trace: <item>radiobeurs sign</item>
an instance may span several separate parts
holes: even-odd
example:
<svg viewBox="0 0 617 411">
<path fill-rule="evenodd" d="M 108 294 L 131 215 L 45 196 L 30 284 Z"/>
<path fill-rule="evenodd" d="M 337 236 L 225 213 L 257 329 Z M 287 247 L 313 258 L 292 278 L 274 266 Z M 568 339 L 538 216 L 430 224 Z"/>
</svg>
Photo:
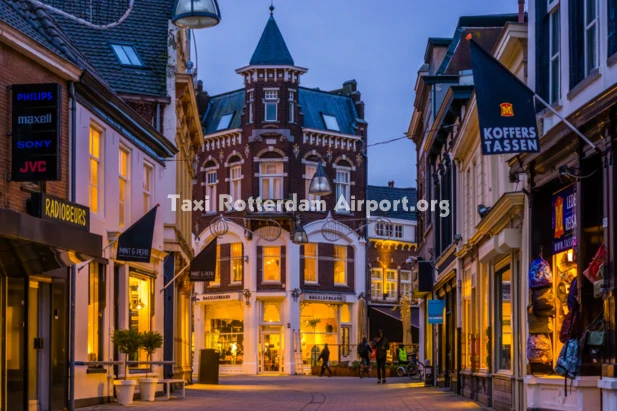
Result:
<svg viewBox="0 0 617 411">
<path fill-rule="evenodd" d="M 55 181 L 61 179 L 60 158 L 61 124 L 61 87 L 58 83 L 42 84 L 12 85 L 12 156 L 11 181 Z"/>
</svg>

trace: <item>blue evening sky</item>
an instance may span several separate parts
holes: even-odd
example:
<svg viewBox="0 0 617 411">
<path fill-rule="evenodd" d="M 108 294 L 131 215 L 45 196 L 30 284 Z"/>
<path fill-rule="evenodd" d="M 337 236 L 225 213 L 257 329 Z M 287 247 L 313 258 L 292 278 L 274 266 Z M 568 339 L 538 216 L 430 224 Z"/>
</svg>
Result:
<svg viewBox="0 0 617 411">
<path fill-rule="evenodd" d="M 345 80 L 356 79 L 366 107 L 366 119 L 369 123 L 369 144 L 402 136 L 407 131 L 413 110 L 414 88 L 417 72 L 422 64 L 428 37 L 452 37 L 460 16 L 505 13 L 517 13 L 518 0 L 383 0 L 379 1 L 359 0 L 279 0 L 274 3 L 276 8 L 274 15 L 296 64 L 310 69 L 303 77 L 302 86 L 331 90 L 339 88 Z M 269 16 L 270 0 L 219 0 L 222 22 L 216 27 L 196 32 L 198 52 L 198 74 L 209 94 L 215 95 L 243 87 L 242 79 L 234 70 L 248 64 Z M 415 151 L 413 143 L 405 139 L 398 142 L 369 149 L 369 184 L 385 185 L 393 179 L 397 187 L 416 186 Z"/>
</svg>

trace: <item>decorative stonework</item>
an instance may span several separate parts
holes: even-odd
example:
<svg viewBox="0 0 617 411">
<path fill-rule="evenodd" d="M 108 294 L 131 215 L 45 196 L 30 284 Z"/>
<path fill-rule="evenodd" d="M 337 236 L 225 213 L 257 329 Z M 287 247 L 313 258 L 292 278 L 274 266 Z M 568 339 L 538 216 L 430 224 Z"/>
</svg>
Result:
<svg viewBox="0 0 617 411">
<path fill-rule="evenodd" d="M 299 148 L 298 144 L 294 144 L 293 149 L 293 153 L 296 158 L 298 158 L 300 151 L 300 146 Z"/>
<path fill-rule="evenodd" d="M 245 158 L 248 159 L 250 155 L 250 148 L 249 144 L 245 144 L 244 150 Z"/>
</svg>

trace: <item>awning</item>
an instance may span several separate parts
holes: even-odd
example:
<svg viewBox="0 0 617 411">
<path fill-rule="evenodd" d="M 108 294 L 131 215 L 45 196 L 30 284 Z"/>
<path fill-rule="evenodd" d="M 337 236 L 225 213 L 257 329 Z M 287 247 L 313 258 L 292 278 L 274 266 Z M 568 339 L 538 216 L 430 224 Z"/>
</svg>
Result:
<svg viewBox="0 0 617 411">
<path fill-rule="evenodd" d="M 401 317 L 400 306 L 393 306 L 396 308 L 393 311 L 392 306 L 369 306 L 369 324 L 371 337 L 374 337 L 379 329 L 382 329 L 387 338 L 393 342 L 403 342 L 403 326 Z M 420 316 L 418 307 L 411 307 L 412 341 L 418 342 L 419 334 Z"/>
<path fill-rule="evenodd" d="M 45 273 L 56 269 L 70 266 L 77 263 L 95 260 L 102 262 L 107 262 L 102 257 L 102 237 L 73 227 L 69 225 L 45 220 L 21 213 L 6 209 L 0 209 L 0 271 L 9 276 L 20 276 Z"/>
<path fill-rule="evenodd" d="M 400 306 L 395 306 L 395 309 L 393 311 L 392 307 L 375 306 L 371 306 L 371 308 L 385 315 L 397 320 L 402 321 L 401 315 Z M 419 307 L 411 307 L 411 324 L 413 327 L 420 328 L 420 322 Z"/>
</svg>

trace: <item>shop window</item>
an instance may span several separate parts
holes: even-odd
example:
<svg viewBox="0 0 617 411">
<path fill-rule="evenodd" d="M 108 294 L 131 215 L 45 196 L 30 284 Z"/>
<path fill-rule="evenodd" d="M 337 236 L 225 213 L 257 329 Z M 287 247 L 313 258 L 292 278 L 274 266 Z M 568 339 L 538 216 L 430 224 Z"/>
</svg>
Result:
<svg viewBox="0 0 617 411">
<path fill-rule="evenodd" d="M 281 283 L 281 247 L 263 247 L 263 282 L 268 283 L 266 282 Z"/>
<path fill-rule="evenodd" d="M 480 298 L 479 308 L 480 312 L 480 322 L 481 320 L 480 329 L 481 333 L 480 350 L 480 368 L 484 370 L 490 370 L 490 365 L 488 362 L 489 358 L 489 354 L 491 351 L 491 327 L 489 321 L 489 298 L 490 294 L 489 285 L 488 267 L 481 263 L 480 276 L 480 280 L 481 286 L 479 294 Z"/>
<path fill-rule="evenodd" d="M 153 282 L 151 277 L 131 271 L 129 275 L 129 322 L 130 328 L 140 332 L 151 331 L 151 322 L 154 311 L 152 305 Z M 147 354 L 141 349 L 136 356 L 131 360 L 136 361 L 148 361 Z M 149 368 L 149 365 L 141 365 L 135 368 Z"/>
<path fill-rule="evenodd" d="M 469 269 L 464 271 L 461 295 L 462 301 L 462 335 L 461 333 L 462 340 L 461 349 L 462 369 L 471 369 L 471 273 Z"/>
<path fill-rule="evenodd" d="M 347 246 L 334 245 L 334 285 L 347 285 Z"/>
<path fill-rule="evenodd" d="M 263 302 L 263 324 L 281 324 L 281 302 Z"/>
<path fill-rule="evenodd" d="M 119 152 L 119 226 L 124 228 L 127 224 L 127 203 L 130 192 L 128 188 L 129 186 L 129 152 L 121 148 Z"/>
<path fill-rule="evenodd" d="M 371 271 L 371 296 L 374 301 L 382 299 L 383 295 L 383 270 L 379 268 L 372 268 Z"/>
<path fill-rule="evenodd" d="M 228 302 L 224 303 L 209 305 L 205 306 L 205 348 L 213 349 L 219 352 L 220 364 L 242 364 L 245 350 L 244 343 L 244 319 L 243 304 L 239 302 Z"/>
<path fill-rule="evenodd" d="M 349 306 L 347 304 L 343 304 L 341 307 L 340 316 L 341 322 L 344 323 L 351 323 L 351 315 Z"/>
<path fill-rule="evenodd" d="M 401 295 L 407 296 L 411 296 L 411 271 L 401 270 L 400 273 L 400 289 Z"/>
<path fill-rule="evenodd" d="M 304 282 L 309 283 L 318 284 L 317 270 L 318 254 L 317 248 L 318 250 L 317 244 L 304 244 Z"/>
<path fill-rule="evenodd" d="M 231 245 L 231 273 L 232 277 L 230 282 L 233 284 L 237 284 L 242 283 L 243 279 L 243 267 L 244 263 L 243 248 L 243 243 L 235 243 Z M 219 276 L 220 279 L 220 273 Z"/>
<path fill-rule="evenodd" d="M 102 361 L 104 344 L 103 338 L 104 330 L 104 312 L 106 304 L 105 273 L 105 266 L 97 263 L 90 263 L 88 281 L 89 281 L 88 296 L 88 361 Z"/>
<path fill-rule="evenodd" d="M 153 167 L 145 162 L 143 168 L 144 173 L 143 190 L 143 196 L 144 214 L 148 213 L 151 209 L 153 207 L 152 200 L 153 195 L 152 191 L 153 187 Z"/>
<path fill-rule="evenodd" d="M 386 287 L 385 292 L 388 300 L 397 300 L 397 270 L 386 270 L 386 281 L 385 285 Z"/>
<path fill-rule="evenodd" d="M 509 265 L 497 271 L 495 276 L 496 286 L 496 336 L 498 340 L 496 346 L 496 356 L 498 369 L 503 370 L 512 370 L 512 334 L 511 319 L 512 315 L 511 308 L 511 271 Z"/>
<path fill-rule="evenodd" d="M 303 364 L 317 365 L 317 359 L 326 342 L 330 351 L 330 362 L 339 361 L 340 345 L 339 340 L 342 336 L 338 321 L 338 306 L 319 303 L 310 303 L 301 308 L 300 325 Z"/>
<path fill-rule="evenodd" d="M 341 327 L 341 331 L 340 342 L 341 347 L 340 351 L 342 356 L 349 356 L 351 352 L 350 345 L 350 327 Z"/>
<path fill-rule="evenodd" d="M 101 143 L 101 132 L 97 129 L 91 126 L 89 130 L 89 203 L 90 211 L 96 214 L 99 214 L 100 195 L 99 188 L 101 186 L 100 165 L 101 157 L 100 153 Z"/>
</svg>

